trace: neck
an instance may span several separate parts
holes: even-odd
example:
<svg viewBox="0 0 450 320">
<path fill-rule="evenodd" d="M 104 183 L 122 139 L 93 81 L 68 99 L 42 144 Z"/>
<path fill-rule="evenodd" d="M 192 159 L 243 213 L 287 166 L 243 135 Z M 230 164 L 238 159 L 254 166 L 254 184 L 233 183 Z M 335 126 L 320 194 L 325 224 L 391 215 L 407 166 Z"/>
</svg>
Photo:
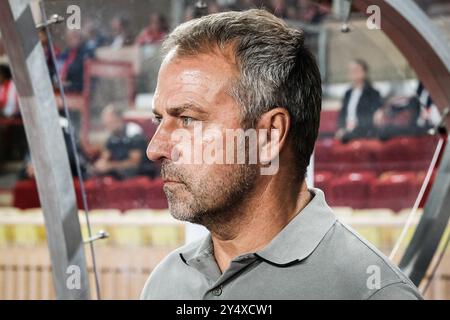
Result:
<svg viewBox="0 0 450 320">
<path fill-rule="evenodd" d="M 123 122 L 121 125 L 114 130 L 113 131 L 113 135 L 122 135 L 124 133 L 125 129 L 125 125 Z"/>
<path fill-rule="evenodd" d="M 234 209 L 236 213 L 228 216 L 237 217 L 226 223 L 226 226 L 222 225 L 215 228 L 210 228 L 212 238 L 215 257 L 219 267 L 222 272 L 227 269 L 232 259 L 243 254 L 257 251 L 265 247 L 310 201 L 311 196 L 304 181 L 300 183 L 292 181 L 286 184 L 286 179 L 274 176 L 260 184 L 261 186 L 250 196 L 245 201 L 239 208 Z M 287 190 L 282 192 L 279 190 Z"/>
<path fill-rule="evenodd" d="M 365 84 L 365 81 L 358 81 L 360 82 L 355 82 L 353 85 L 354 88 L 363 88 Z"/>
</svg>

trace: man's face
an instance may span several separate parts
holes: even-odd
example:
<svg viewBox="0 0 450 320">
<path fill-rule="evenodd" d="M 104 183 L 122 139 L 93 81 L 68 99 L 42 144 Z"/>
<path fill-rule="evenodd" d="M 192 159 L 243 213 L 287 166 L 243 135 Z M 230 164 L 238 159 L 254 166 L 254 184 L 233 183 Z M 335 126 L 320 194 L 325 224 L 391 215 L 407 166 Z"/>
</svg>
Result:
<svg viewBox="0 0 450 320">
<path fill-rule="evenodd" d="M 352 83 L 357 84 L 364 82 L 366 79 L 366 74 L 363 67 L 359 64 L 355 62 L 351 62 L 348 66 L 348 71 L 350 80 Z"/>
<path fill-rule="evenodd" d="M 152 30 L 157 31 L 159 30 L 161 26 L 160 25 L 160 20 L 158 15 L 156 14 L 151 14 L 149 17 L 149 26 Z"/>
<path fill-rule="evenodd" d="M 154 99 L 153 108 L 159 127 L 147 149 L 147 155 L 150 160 L 161 161 L 161 172 L 164 182 L 164 190 L 167 196 L 171 213 L 177 219 L 198 223 L 213 221 L 215 217 L 240 203 L 252 188 L 257 175 L 257 169 L 254 165 L 238 164 L 198 163 L 194 159 L 198 154 L 212 145 L 221 145 L 226 129 L 241 129 L 240 108 L 228 92 L 230 87 L 230 81 L 236 70 L 221 55 L 205 54 L 189 57 L 176 57 L 173 50 L 165 59 L 160 69 Z M 181 130 L 193 139 L 178 141 L 173 137 Z M 222 144 L 217 150 L 225 152 L 226 143 Z M 222 135 L 213 135 L 208 133 L 213 131 Z M 193 144 L 201 145 L 200 149 Z"/>
<path fill-rule="evenodd" d="M 123 26 L 121 20 L 118 18 L 113 18 L 110 23 L 110 26 L 113 34 L 115 35 L 119 35 L 123 30 Z"/>
<path fill-rule="evenodd" d="M 109 111 L 105 111 L 102 115 L 101 119 L 103 125 L 109 133 L 114 133 L 120 131 L 123 127 L 123 120 L 113 112 Z"/>
<path fill-rule="evenodd" d="M 69 30 L 66 34 L 66 40 L 67 46 L 71 49 L 73 49 L 79 47 L 82 41 L 81 34 L 81 32 L 74 30 Z"/>
</svg>

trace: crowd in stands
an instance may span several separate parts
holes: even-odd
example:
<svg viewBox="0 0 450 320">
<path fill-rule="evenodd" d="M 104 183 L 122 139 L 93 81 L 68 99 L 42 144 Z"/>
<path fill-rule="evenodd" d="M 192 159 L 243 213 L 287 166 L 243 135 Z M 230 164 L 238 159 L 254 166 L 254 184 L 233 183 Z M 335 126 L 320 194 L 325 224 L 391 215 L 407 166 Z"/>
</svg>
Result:
<svg viewBox="0 0 450 320">
<path fill-rule="evenodd" d="M 80 31 L 67 29 L 64 37 L 64 44 L 60 47 L 54 42 L 53 50 L 57 61 L 53 61 L 47 34 L 44 28 L 38 30 L 39 39 L 42 45 L 50 76 L 55 92 L 58 93 L 57 71 L 66 94 L 83 94 L 85 63 L 87 59 L 95 59 L 95 49 L 107 46 L 116 49 L 131 45 L 137 45 L 141 46 L 162 42 L 169 29 L 164 15 L 151 13 L 148 19 L 148 25 L 135 37 L 129 32 L 129 21 L 124 17 L 118 16 L 113 17 L 110 22 L 110 34 L 106 35 L 101 32 L 97 21 L 86 19 Z M 81 174 L 86 177 L 110 175 L 118 179 L 124 179 L 139 175 L 143 175 L 153 178 L 158 176 L 158 168 L 147 160 L 145 156 L 145 150 L 148 137 L 143 134 L 143 129 L 137 124 L 124 122 L 122 113 L 127 107 L 120 109 L 111 105 L 105 109 L 102 115 L 102 123 L 110 135 L 103 149 L 100 153 L 99 158 L 86 155 L 79 141 L 79 132 L 75 132 L 76 149 L 81 162 Z M 0 119 L 20 118 L 19 104 L 10 68 L 7 64 L 0 64 Z M 34 172 L 24 133 L 22 126 L 15 125 L 11 128 L 0 126 L 0 145 L 2 156 L 12 152 L 14 148 L 7 140 L 17 141 L 18 138 L 26 145 L 19 153 L 19 158 L 23 158 L 24 165 L 19 174 L 19 179 L 29 179 L 34 178 Z M 67 147 L 72 174 L 78 176 L 75 164 L 75 157 L 64 111 L 59 109 L 61 126 Z M 21 133 L 20 138 L 17 132 L 20 128 Z M 10 158 L 4 160 L 19 160 Z"/>
<path fill-rule="evenodd" d="M 255 8 L 264 8 L 279 17 L 284 19 L 301 21 L 305 23 L 314 24 L 320 23 L 330 12 L 329 1 L 294 0 L 238 0 L 233 3 L 220 6 L 217 1 L 205 1 L 208 7 L 208 14 L 232 10 L 245 10 Z M 184 18 L 185 20 L 189 20 L 195 17 L 195 7 L 193 4 L 197 1 L 191 1 L 190 5 L 186 6 Z"/>
</svg>

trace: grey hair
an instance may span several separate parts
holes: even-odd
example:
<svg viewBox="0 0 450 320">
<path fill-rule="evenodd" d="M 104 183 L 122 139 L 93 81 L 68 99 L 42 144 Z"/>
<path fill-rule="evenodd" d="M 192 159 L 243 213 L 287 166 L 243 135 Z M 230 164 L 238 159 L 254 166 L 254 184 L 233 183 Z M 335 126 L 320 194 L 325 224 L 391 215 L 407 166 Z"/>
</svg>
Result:
<svg viewBox="0 0 450 320">
<path fill-rule="evenodd" d="M 304 177 L 317 138 L 320 119 L 321 101 L 322 94 L 320 73 L 313 55 L 305 46 L 303 32 L 289 27 L 280 19 L 264 10 L 254 9 L 240 12 L 227 12 L 209 15 L 183 23 L 174 30 L 163 43 L 163 54 L 175 49 L 177 56 L 192 56 L 202 53 L 210 53 L 218 49 L 227 57 L 227 49 L 232 49 L 232 60 L 236 64 L 238 75 L 231 85 L 230 92 L 241 107 L 241 117 L 243 124 L 248 127 L 254 126 L 262 114 L 276 107 L 282 107 L 288 110 L 291 117 L 291 130 L 302 177 Z"/>
</svg>

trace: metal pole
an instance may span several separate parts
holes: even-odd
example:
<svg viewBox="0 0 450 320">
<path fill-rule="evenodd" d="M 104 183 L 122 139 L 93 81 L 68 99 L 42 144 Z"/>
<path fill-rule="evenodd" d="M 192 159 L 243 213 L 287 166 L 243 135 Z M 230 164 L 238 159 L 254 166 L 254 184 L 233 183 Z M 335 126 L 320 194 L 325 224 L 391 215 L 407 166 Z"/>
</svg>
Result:
<svg viewBox="0 0 450 320">
<path fill-rule="evenodd" d="M 59 122 L 57 107 L 42 47 L 38 39 L 29 1 L 19 0 L 1 0 L 0 5 L 0 28 L 5 48 L 11 64 L 14 81 L 18 92 L 20 108 L 33 163 L 39 194 L 40 201 L 44 214 L 47 238 L 52 265 L 53 279 L 57 299 L 90 299 L 90 294 L 85 255 L 78 216 L 78 211 L 66 147 Z"/>
</svg>

